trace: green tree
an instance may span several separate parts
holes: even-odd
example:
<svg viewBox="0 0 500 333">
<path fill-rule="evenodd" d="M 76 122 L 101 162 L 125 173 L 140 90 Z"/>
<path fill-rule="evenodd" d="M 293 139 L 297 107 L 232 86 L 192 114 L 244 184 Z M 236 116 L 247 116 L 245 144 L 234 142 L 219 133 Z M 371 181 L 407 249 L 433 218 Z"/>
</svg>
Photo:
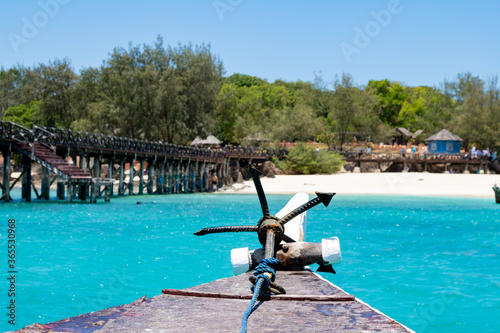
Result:
<svg viewBox="0 0 500 333">
<path fill-rule="evenodd" d="M 1 67 L 0 72 L 0 118 L 2 117 L 7 109 L 18 104 L 15 97 L 16 87 L 16 77 L 18 74 L 18 70 L 14 68 L 7 70 Z"/>
<path fill-rule="evenodd" d="M 224 72 L 222 61 L 211 53 L 210 46 L 204 44 L 194 47 L 190 44 L 185 46 L 180 45 L 169 52 L 172 56 L 173 66 L 182 79 L 183 85 L 182 95 L 184 96 L 185 104 L 183 119 L 184 123 L 182 127 L 177 129 L 178 140 L 187 143 L 197 135 L 205 136 L 214 132 L 216 124 L 216 112 L 214 108 L 215 101 L 222 84 L 222 76 Z"/>
<path fill-rule="evenodd" d="M 117 135 L 139 138 L 144 138 L 142 129 L 144 124 L 142 121 L 149 117 L 143 115 L 151 111 L 144 108 L 143 102 L 145 98 L 142 94 L 141 86 L 146 82 L 141 81 L 141 72 L 147 70 L 147 64 L 141 63 L 141 52 L 140 47 L 130 45 L 128 50 L 119 47 L 115 48 L 108 59 L 101 68 L 101 74 L 99 79 L 105 88 L 103 90 L 113 106 L 117 111 L 119 115 L 118 123 L 116 129 Z M 106 111 L 109 108 L 99 108 Z M 154 85 L 150 88 L 154 89 Z"/>
<path fill-rule="evenodd" d="M 293 107 L 288 106 L 281 109 L 274 109 L 271 115 L 270 120 L 272 126 L 270 130 L 272 139 L 276 141 L 282 141 L 284 140 L 289 142 L 304 141 L 310 140 L 312 138 L 317 134 L 320 126 L 319 121 L 311 107 L 303 104 L 298 104 Z"/>
<path fill-rule="evenodd" d="M 398 82 L 391 82 L 386 79 L 382 80 L 371 80 L 368 82 L 368 86 L 373 89 L 378 97 L 378 102 L 375 107 L 377 108 L 380 119 L 385 123 L 392 127 L 399 126 L 401 125 L 401 121 L 399 117 L 403 105 L 410 95 L 406 92 L 404 87 Z"/>
<path fill-rule="evenodd" d="M 448 82 L 445 83 L 445 90 L 456 102 L 456 106 L 453 111 L 452 118 L 452 126 L 455 133 L 464 139 L 464 145 L 467 147 L 470 141 L 479 145 L 479 140 L 481 128 L 481 115 L 484 108 L 485 99 L 484 98 L 484 82 L 479 77 L 475 77 L 470 73 L 458 74 L 456 81 Z"/>
<path fill-rule="evenodd" d="M 338 135 L 340 142 L 340 148 L 341 152 L 346 141 L 346 135 L 349 130 L 366 130 L 369 128 L 375 128 L 372 124 L 375 117 L 375 105 L 377 102 L 377 98 L 370 89 L 365 89 L 355 86 L 352 77 L 348 74 L 343 74 L 341 78 L 336 80 L 334 84 L 335 91 L 331 96 L 332 109 L 327 116 L 328 124 L 333 132 L 338 128 Z"/>
<path fill-rule="evenodd" d="M 8 70 L 0 69 L 0 118 L 9 107 L 16 106 L 21 104 L 28 105 L 35 100 L 42 100 L 44 96 L 41 85 L 41 78 L 40 71 L 38 67 L 32 69 L 19 65 Z"/>
<path fill-rule="evenodd" d="M 221 88 L 217 96 L 215 103 L 215 108 L 217 112 L 217 132 L 221 134 L 222 140 L 227 143 L 236 143 L 235 128 L 236 119 L 240 116 L 239 108 L 240 92 L 239 87 L 234 84 L 228 83 L 224 83 Z"/>
<path fill-rule="evenodd" d="M 484 111 L 482 114 L 482 130 L 479 137 L 481 141 L 486 147 L 497 150 L 500 149 L 500 139 L 499 135 L 500 131 L 500 91 L 498 83 L 498 79 L 494 76 L 487 84 L 485 94 L 486 101 L 484 107 Z"/>
<path fill-rule="evenodd" d="M 306 105 L 312 108 L 316 113 L 316 93 L 319 92 L 316 88 L 313 83 L 301 81 L 289 82 L 277 79 L 273 84 L 275 85 L 282 86 L 287 89 L 288 93 L 287 102 L 287 106 L 294 107 L 298 104 Z"/>
<path fill-rule="evenodd" d="M 266 80 L 253 76 L 248 75 L 244 74 L 236 73 L 224 79 L 224 83 L 228 84 L 232 84 L 236 86 L 237 87 L 250 87 L 255 85 L 257 86 L 261 86 L 269 83 Z"/>
<path fill-rule="evenodd" d="M 98 102 L 89 103 L 86 107 L 85 111 L 87 116 L 79 118 L 72 123 L 71 128 L 77 131 L 83 132 L 88 131 L 96 133 L 101 133 L 107 135 L 115 135 L 117 131 L 115 125 L 119 124 L 120 122 L 119 110 L 108 100 L 102 100 Z"/>
<path fill-rule="evenodd" d="M 218 128 L 222 135 L 223 140 L 227 143 L 241 143 L 246 136 L 265 136 L 268 140 L 272 138 L 275 125 L 271 117 L 277 110 L 281 110 L 289 106 L 290 96 L 290 92 L 285 86 L 277 84 L 271 84 L 253 85 L 249 87 L 245 85 L 240 87 L 231 83 L 227 83 L 222 86 L 215 104 L 218 116 Z"/>
<path fill-rule="evenodd" d="M 498 134 L 500 130 L 500 107 L 498 82 L 495 77 L 486 82 L 475 76 L 470 73 L 464 73 L 458 75 L 455 81 L 445 83 L 445 92 L 455 99 L 456 105 L 452 114 L 452 128 L 455 133 L 464 139 L 464 145 L 474 144 L 484 147 L 499 149 L 500 145 L 498 139 Z"/>
<path fill-rule="evenodd" d="M 335 152 L 324 150 L 317 151 L 314 147 L 307 146 L 302 144 L 299 144 L 290 150 L 284 161 L 280 161 L 274 160 L 277 166 L 281 168 L 283 171 L 288 172 L 302 174 L 331 174 L 339 171 L 345 162 L 344 158 Z"/>
<path fill-rule="evenodd" d="M 175 143 L 186 144 L 197 135 L 206 135 L 213 132 L 215 125 L 215 114 L 214 103 L 222 82 L 223 67 L 221 61 L 211 53 L 210 46 L 179 45 L 175 48 L 163 46 L 163 39 L 159 37 L 154 45 L 134 46 L 130 44 L 128 49 L 117 47 L 99 69 L 90 68 L 83 71 L 74 93 L 79 102 L 75 103 L 75 107 L 82 116 L 72 124 L 77 128 L 91 126 L 91 131 L 102 131 L 106 133 L 151 140 L 161 140 Z"/>
<path fill-rule="evenodd" d="M 40 75 L 40 87 L 42 92 L 41 103 L 41 113 L 43 117 L 43 122 L 38 125 L 51 126 L 56 126 L 69 127 L 70 125 L 78 115 L 74 114 L 72 106 L 72 94 L 78 77 L 73 71 L 70 65 L 70 61 L 67 59 L 61 60 L 57 59 L 47 65 L 41 64 L 35 69 Z"/>
<path fill-rule="evenodd" d="M 183 78 L 179 74 L 172 66 L 163 71 L 159 84 L 159 90 L 156 99 L 156 117 L 162 121 L 152 127 L 152 130 L 158 133 L 154 135 L 167 142 L 183 142 L 182 138 L 178 138 L 177 135 L 184 135 L 188 129 L 185 124 L 186 120 L 186 100 L 188 97 L 184 92 Z"/>
<path fill-rule="evenodd" d="M 5 121 L 11 121 L 17 124 L 25 127 L 31 129 L 34 122 L 40 123 L 41 118 L 40 111 L 40 101 L 33 101 L 27 106 L 20 104 L 16 106 L 9 107 L 4 114 L 3 119 Z"/>
<path fill-rule="evenodd" d="M 435 133 L 444 128 L 448 128 L 451 119 L 451 115 L 454 104 L 454 100 L 437 89 L 423 86 L 413 88 L 406 88 L 409 92 L 409 99 L 403 105 L 398 117 L 403 127 L 407 128 L 411 131 L 422 129 L 429 135 Z"/>
</svg>

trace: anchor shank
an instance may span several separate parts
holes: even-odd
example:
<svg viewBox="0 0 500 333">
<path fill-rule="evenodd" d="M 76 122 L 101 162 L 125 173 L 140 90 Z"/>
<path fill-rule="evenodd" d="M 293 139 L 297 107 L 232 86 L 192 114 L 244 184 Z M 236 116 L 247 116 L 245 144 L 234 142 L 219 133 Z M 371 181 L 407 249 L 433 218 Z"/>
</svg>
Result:
<svg viewBox="0 0 500 333">
<path fill-rule="evenodd" d="M 270 230 L 267 230 L 266 238 L 265 251 L 265 259 L 269 259 L 274 257 L 275 243 L 275 233 L 273 230 L 269 229 Z"/>
</svg>

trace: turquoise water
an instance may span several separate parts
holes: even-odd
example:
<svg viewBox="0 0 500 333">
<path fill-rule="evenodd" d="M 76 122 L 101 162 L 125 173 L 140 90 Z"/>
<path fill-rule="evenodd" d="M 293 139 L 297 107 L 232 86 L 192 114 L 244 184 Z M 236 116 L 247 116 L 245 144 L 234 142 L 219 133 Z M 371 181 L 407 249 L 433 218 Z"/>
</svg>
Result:
<svg viewBox="0 0 500 333">
<path fill-rule="evenodd" d="M 16 326 L 8 324 L 6 315 L 2 314 L 0 324 L 2 331 L 16 329 L 35 322 L 44 323 L 133 301 L 144 295 L 150 296 L 159 295 L 164 288 L 184 288 L 232 275 L 228 251 L 238 247 L 260 248 L 255 233 L 246 233 L 193 236 L 193 232 L 205 226 L 255 224 L 261 213 L 256 195 L 241 195 L 182 194 L 159 196 L 140 196 L 113 198 L 111 203 L 67 203 L 58 201 L 25 203 L 0 203 L 2 268 L 7 272 L 7 219 L 16 219 Z M 321 273 L 326 278 L 383 312 L 418 332 L 497 332 L 500 325 L 500 268 L 499 255 L 500 207 L 493 198 L 372 196 L 337 195 L 328 208 L 316 207 L 308 215 L 307 240 L 317 242 L 326 237 L 339 236 L 344 260 L 335 267 L 337 275 Z M 277 212 L 292 196 L 268 196 L 271 213 Z M 9 283 L 2 278 L 0 300 L 3 310 L 10 300 L 7 294 Z M 12 197 L 19 198 L 20 194 L 15 192 Z"/>
</svg>

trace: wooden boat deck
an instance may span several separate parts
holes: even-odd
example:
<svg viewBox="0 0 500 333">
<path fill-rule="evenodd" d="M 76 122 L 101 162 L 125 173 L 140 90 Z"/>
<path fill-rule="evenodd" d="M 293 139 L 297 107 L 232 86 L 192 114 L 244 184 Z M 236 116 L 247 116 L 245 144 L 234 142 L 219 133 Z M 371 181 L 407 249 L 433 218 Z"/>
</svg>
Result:
<svg viewBox="0 0 500 333">
<path fill-rule="evenodd" d="M 250 293 L 248 278 L 252 273 L 247 273 L 238 276 L 222 279 L 182 290 L 185 295 L 163 294 L 149 298 L 144 297 L 132 303 L 103 310 L 47 324 L 34 324 L 19 330 L 18 332 L 162 332 L 239 332 L 241 325 L 241 318 L 249 303 L 249 299 L 238 299 L 239 296 L 248 297 Z M 365 304 L 314 273 L 306 270 L 297 272 L 277 272 L 276 282 L 284 287 L 292 300 L 277 300 L 275 295 L 268 301 L 258 301 L 255 309 L 248 321 L 248 332 L 414 332 Z"/>
</svg>

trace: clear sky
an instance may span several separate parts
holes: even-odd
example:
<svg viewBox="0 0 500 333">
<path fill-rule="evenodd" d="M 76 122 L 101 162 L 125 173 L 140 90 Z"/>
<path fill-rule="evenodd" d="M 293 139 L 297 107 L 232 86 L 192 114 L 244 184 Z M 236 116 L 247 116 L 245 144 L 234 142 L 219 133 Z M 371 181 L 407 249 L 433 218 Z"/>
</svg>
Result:
<svg viewBox="0 0 500 333">
<path fill-rule="evenodd" d="M 58 58 L 69 58 L 76 72 L 90 66 L 100 66 L 115 46 L 127 47 L 129 42 L 136 44 L 153 44 L 158 35 L 162 35 L 166 45 L 207 43 L 223 61 L 227 75 L 237 72 L 265 78 L 271 82 L 276 79 L 310 81 L 321 72 L 324 80 L 330 81 L 343 72 L 350 73 L 358 84 L 365 84 L 371 79 L 388 79 L 412 86 L 422 85 L 437 86 L 446 79 L 455 79 L 458 73 L 468 72 L 486 79 L 500 73 L 500 0 L 475 1 L 447 0 L 440 1 L 422 0 L 299 1 L 291 0 L 198 0 L 188 1 L 148 0 L 140 1 L 120 0 L 26 0 L 12 1 L 2 0 L 0 27 L 0 65 L 7 69 L 17 64 L 29 66 Z"/>
</svg>

